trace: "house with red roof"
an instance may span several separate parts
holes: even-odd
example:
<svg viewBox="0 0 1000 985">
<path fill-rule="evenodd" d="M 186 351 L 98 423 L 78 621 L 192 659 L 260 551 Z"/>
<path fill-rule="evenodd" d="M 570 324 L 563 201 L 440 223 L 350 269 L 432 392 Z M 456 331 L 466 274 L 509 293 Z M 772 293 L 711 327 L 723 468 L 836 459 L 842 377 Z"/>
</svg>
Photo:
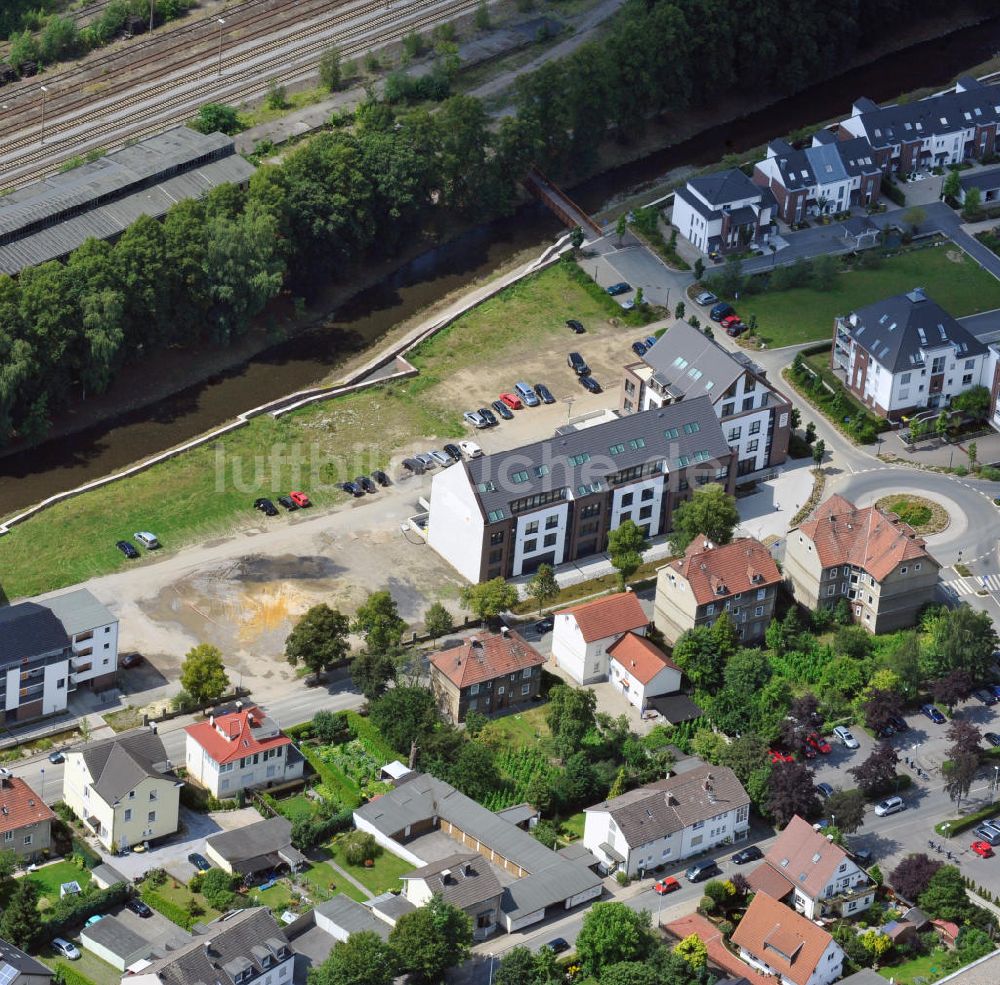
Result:
<svg viewBox="0 0 1000 985">
<path fill-rule="evenodd" d="M 469 710 L 489 715 L 536 699 L 539 693 L 544 657 L 517 633 L 505 628 L 501 632 L 466 639 L 460 645 L 441 650 L 430 657 L 431 688 L 442 714 L 455 723 L 464 721 Z"/>
<path fill-rule="evenodd" d="M 554 615 L 552 654 L 555 664 L 564 669 L 579 685 L 608 680 L 610 667 L 609 649 L 629 632 L 643 638 L 648 630 L 649 619 L 636 595 L 627 590 L 561 610 Z"/>
<path fill-rule="evenodd" d="M 788 532 L 783 570 L 798 603 L 808 609 L 835 608 L 841 599 L 847 600 L 853 620 L 874 634 L 913 626 L 921 609 L 934 599 L 940 566 L 928 551 L 924 539 L 896 515 L 873 506 L 859 508 L 840 495 L 833 495 L 816 509 L 810 518 Z"/>
<path fill-rule="evenodd" d="M 684 632 L 701 625 L 712 625 L 724 613 L 728 613 L 742 642 L 751 643 L 761 640 L 772 617 L 782 577 L 768 549 L 755 538 L 740 538 L 727 545 L 716 545 L 704 537 L 697 537 L 690 543 L 683 556 L 658 569 L 653 622 L 672 646 Z"/>
<path fill-rule="evenodd" d="M 9 770 L 0 768 L 0 831 L 2 835 L 0 847 L 14 852 L 19 859 L 33 860 L 49 849 L 51 844 L 51 823 L 55 818 L 55 814 L 23 779 L 13 776 Z"/>
<path fill-rule="evenodd" d="M 189 780 L 207 788 L 216 798 L 227 799 L 235 797 L 239 791 L 277 786 L 302 779 L 305 760 L 292 742 L 260 708 L 238 704 L 232 712 L 210 716 L 208 720 L 186 727 L 186 763 Z"/>
<path fill-rule="evenodd" d="M 679 667 L 646 637 L 631 631 L 624 634 L 608 648 L 609 662 L 609 679 L 612 686 L 640 711 L 646 711 L 652 698 L 680 691 L 682 673 Z"/>
</svg>

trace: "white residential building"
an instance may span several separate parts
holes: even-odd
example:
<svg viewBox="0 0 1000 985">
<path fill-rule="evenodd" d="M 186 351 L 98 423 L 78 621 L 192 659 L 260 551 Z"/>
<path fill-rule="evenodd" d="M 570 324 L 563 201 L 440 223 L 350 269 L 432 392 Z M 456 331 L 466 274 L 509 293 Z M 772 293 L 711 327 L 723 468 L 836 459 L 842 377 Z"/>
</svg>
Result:
<svg viewBox="0 0 1000 985">
<path fill-rule="evenodd" d="M 766 240 L 770 232 L 774 200 L 769 190 L 757 186 L 739 169 L 734 168 L 689 179 L 684 187 L 676 190 L 671 218 L 672 225 L 697 248 L 705 253 L 741 250 L 749 244 Z"/>
<path fill-rule="evenodd" d="M 682 674 L 680 668 L 646 637 L 634 632 L 628 632 L 608 647 L 609 663 L 609 679 L 612 686 L 640 711 L 646 711 L 651 698 L 679 692 Z"/>
<path fill-rule="evenodd" d="M 579 685 L 608 680 L 610 670 L 609 651 L 625 633 L 633 633 L 640 637 L 645 636 L 650 621 L 634 593 L 626 591 L 567 608 L 555 613 L 552 643 L 552 656 L 556 665 L 563 668 Z"/>
</svg>

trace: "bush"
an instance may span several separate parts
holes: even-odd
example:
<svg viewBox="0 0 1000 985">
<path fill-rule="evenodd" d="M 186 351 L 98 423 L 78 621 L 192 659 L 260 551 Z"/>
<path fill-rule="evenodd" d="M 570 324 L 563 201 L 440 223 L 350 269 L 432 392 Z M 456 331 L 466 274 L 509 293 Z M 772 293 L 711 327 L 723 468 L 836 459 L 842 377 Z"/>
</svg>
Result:
<svg viewBox="0 0 1000 985">
<path fill-rule="evenodd" d="M 201 891 L 208 903 L 217 910 L 224 911 L 230 908 L 235 898 L 233 888 L 235 880 L 234 876 L 218 868 L 212 868 L 203 874 L 201 885 Z"/>
<path fill-rule="evenodd" d="M 56 969 L 54 980 L 58 985 L 95 985 L 92 981 L 69 965 L 64 963 L 59 965 Z"/>
<path fill-rule="evenodd" d="M 906 202 L 905 192 L 886 176 L 881 179 L 881 193 L 887 198 L 895 204 L 899 206 L 904 206 Z"/>
<path fill-rule="evenodd" d="M 1000 481 L 1000 468 L 987 465 L 988 466 L 982 466 L 979 470 L 979 477 L 988 481 Z"/>
<path fill-rule="evenodd" d="M 363 865 L 367 860 L 372 860 L 382 853 L 382 848 L 369 833 L 361 831 L 354 831 L 345 839 L 343 844 L 345 859 L 349 864 L 357 866 Z"/>
<path fill-rule="evenodd" d="M 140 895 L 142 900 L 169 920 L 186 930 L 190 930 L 196 919 L 184 908 L 155 892 L 152 888 L 147 887 L 142 890 Z"/>
<path fill-rule="evenodd" d="M 731 938 L 734 928 L 733 923 L 727 920 L 719 922 L 718 929 L 725 939 Z"/>
<path fill-rule="evenodd" d="M 74 855 L 80 855 L 85 859 L 87 868 L 94 868 L 102 863 L 102 859 L 100 855 L 91 848 L 86 842 L 79 838 L 74 837 L 72 841 L 72 850 Z"/>
<path fill-rule="evenodd" d="M 316 713 L 311 724 L 311 734 L 322 743 L 331 745 L 344 743 L 350 739 L 351 735 L 347 715 L 343 712 L 320 711 Z"/>
<path fill-rule="evenodd" d="M 615 877 L 618 884 L 619 885 L 624 887 L 630 885 L 631 879 L 627 872 L 619 869 Z"/>
<path fill-rule="evenodd" d="M 106 889 L 82 895 L 71 895 L 61 898 L 47 911 L 39 929 L 39 941 L 47 943 L 56 937 L 67 936 L 79 925 L 95 914 L 104 913 L 109 909 L 123 903 L 131 894 L 129 885 L 121 881 Z"/>
<path fill-rule="evenodd" d="M 349 808 L 341 811 L 333 811 L 328 808 L 327 812 L 311 817 L 303 817 L 293 822 L 291 834 L 292 844 L 299 850 L 304 852 L 327 841 L 334 835 L 350 829 L 353 824 L 353 810 Z"/>
</svg>

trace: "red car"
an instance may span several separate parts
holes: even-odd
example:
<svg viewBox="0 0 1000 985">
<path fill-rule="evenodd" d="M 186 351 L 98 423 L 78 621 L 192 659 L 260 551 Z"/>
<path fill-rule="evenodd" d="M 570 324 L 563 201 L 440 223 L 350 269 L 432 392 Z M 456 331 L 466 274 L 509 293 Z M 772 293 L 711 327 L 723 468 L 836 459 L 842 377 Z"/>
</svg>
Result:
<svg viewBox="0 0 1000 985">
<path fill-rule="evenodd" d="M 822 737 L 815 733 L 810 733 L 806 738 L 806 742 L 815 750 L 825 755 L 830 754 L 832 750 L 830 744 Z"/>
<path fill-rule="evenodd" d="M 769 750 L 770 760 L 772 764 L 783 762 L 794 762 L 794 756 L 773 749 Z"/>
<path fill-rule="evenodd" d="M 512 410 L 518 410 L 522 409 L 522 402 L 517 396 L 509 392 L 504 392 L 499 395 L 499 399 Z"/>
<path fill-rule="evenodd" d="M 300 491 L 292 491 L 289 493 L 289 497 L 298 507 L 307 507 L 311 505 L 309 497 L 304 493 Z"/>
<path fill-rule="evenodd" d="M 728 329 L 729 327 L 740 323 L 741 321 L 740 317 L 735 312 L 723 318 L 720 323 L 722 327 Z"/>
<path fill-rule="evenodd" d="M 812 746 L 806 743 L 802 747 L 802 755 L 807 759 L 815 759 L 817 755 L 816 750 Z"/>
<path fill-rule="evenodd" d="M 655 883 L 653 887 L 654 892 L 661 896 L 680 889 L 681 885 L 677 879 L 673 877 L 666 877 Z"/>
<path fill-rule="evenodd" d="M 992 857 L 995 854 L 988 842 L 979 840 L 972 843 L 971 847 L 972 851 L 984 859 Z"/>
</svg>

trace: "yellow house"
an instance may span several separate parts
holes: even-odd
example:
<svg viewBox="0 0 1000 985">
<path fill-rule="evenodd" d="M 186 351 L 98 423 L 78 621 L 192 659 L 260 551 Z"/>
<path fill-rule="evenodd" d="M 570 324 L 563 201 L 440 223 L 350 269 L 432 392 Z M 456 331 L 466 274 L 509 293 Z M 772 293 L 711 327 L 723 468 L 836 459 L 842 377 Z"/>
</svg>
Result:
<svg viewBox="0 0 1000 985">
<path fill-rule="evenodd" d="M 180 792 L 183 783 L 174 773 L 161 739 L 153 727 L 136 729 L 111 738 L 90 742 L 67 753 L 63 785 L 63 799 L 72 810 L 97 836 L 106 849 L 114 851 L 167 836 L 178 831 Z"/>
</svg>

